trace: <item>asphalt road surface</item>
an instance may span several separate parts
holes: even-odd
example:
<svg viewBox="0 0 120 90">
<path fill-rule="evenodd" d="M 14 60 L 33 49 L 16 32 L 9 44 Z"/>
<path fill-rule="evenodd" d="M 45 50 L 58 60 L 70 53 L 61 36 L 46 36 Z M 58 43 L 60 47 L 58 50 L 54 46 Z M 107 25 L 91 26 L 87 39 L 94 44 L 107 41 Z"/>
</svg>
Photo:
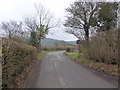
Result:
<svg viewBox="0 0 120 90">
<path fill-rule="evenodd" d="M 37 78 L 35 82 L 33 84 L 34 86 L 32 87 L 39 88 L 116 88 L 118 87 L 116 83 L 115 85 L 114 83 L 107 80 L 103 78 L 98 75 L 94 74 L 93 72 L 88 69 L 84 68 L 84 67 L 77 63 L 76 63 L 67 56 L 63 55 L 63 51 L 59 51 L 61 52 L 51 52 L 46 55 L 41 64 L 40 68 L 37 69 L 41 70 L 37 73 L 39 73 Z"/>
</svg>

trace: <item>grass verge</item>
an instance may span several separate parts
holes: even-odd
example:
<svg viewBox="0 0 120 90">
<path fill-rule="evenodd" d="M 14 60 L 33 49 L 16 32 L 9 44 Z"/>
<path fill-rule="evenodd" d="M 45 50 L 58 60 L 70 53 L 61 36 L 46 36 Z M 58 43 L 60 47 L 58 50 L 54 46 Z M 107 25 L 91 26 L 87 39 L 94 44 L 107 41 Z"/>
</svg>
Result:
<svg viewBox="0 0 120 90">
<path fill-rule="evenodd" d="M 89 62 L 87 59 L 86 60 L 83 54 L 82 55 L 81 53 L 79 57 L 78 53 L 65 53 L 65 55 L 69 56 L 71 58 L 75 61 L 79 63 L 79 62 L 83 64 L 88 64 Z"/>
<path fill-rule="evenodd" d="M 82 54 L 78 55 L 77 53 L 65 53 L 65 55 L 69 56 L 71 58 L 75 61 L 79 63 L 83 64 L 95 70 L 103 73 L 117 80 L 118 80 L 119 75 L 118 72 L 118 65 L 107 64 L 100 62 L 96 62 L 89 60 L 85 59 L 84 55 Z"/>
<path fill-rule="evenodd" d="M 40 51 L 42 52 L 38 54 L 38 59 L 36 60 L 39 60 L 43 58 L 49 51 Z"/>
</svg>

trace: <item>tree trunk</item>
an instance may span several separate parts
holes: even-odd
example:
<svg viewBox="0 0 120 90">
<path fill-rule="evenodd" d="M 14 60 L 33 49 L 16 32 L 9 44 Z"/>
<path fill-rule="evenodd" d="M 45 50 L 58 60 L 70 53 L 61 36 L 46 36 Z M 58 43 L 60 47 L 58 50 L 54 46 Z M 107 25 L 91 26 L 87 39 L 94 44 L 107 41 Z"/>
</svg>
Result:
<svg viewBox="0 0 120 90">
<path fill-rule="evenodd" d="M 39 44 L 39 53 L 41 53 L 42 49 L 41 45 L 41 41 Z"/>
<path fill-rule="evenodd" d="M 78 44 L 79 50 L 79 58 L 80 56 L 80 52 L 81 54 L 80 49 L 80 43 Z"/>
<path fill-rule="evenodd" d="M 89 41 L 89 28 L 87 27 L 85 27 L 85 40 L 88 41 Z"/>
<path fill-rule="evenodd" d="M 12 38 L 11 32 L 9 30 L 9 38 Z"/>
<path fill-rule="evenodd" d="M 41 40 L 39 40 L 37 50 L 38 48 L 38 53 L 41 53 L 42 49 L 41 44 Z"/>
</svg>

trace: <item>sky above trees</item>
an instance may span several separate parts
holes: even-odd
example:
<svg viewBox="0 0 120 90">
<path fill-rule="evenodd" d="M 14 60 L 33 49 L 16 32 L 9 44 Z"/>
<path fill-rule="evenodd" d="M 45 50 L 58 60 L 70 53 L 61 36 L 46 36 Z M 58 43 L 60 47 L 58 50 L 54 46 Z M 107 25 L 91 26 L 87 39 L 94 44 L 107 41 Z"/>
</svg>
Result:
<svg viewBox="0 0 120 90">
<path fill-rule="evenodd" d="M 40 3 L 54 15 L 54 17 L 58 19 L 58 18 L 61 19 L 62 23 L 64 23 L 65 17 L 66 15 L 65 10 L 68 6 L 69 7 L 70 4 L 76 0 L 2 0 L 0 3 L 0 24 L 3 21 L 14 20 L 23 21 L 24 17 L 31 15 L 33 15 L 35 12 L 34 4 L 37 3 L 37 4 Z M 65 33 L 65 31 L 63 26 L 61 23 L 61 26 L 57 28 L 52 29 L 48 36 L 46 37 L 51 38 L 62 40 L 66 40 L 69 41 L 76 40 L 77 38 L 69 34 Z M 100 0 L 96 0 L 98 1 Z"/>
<path fill-rule="evenodd" d="M 64 22 L 65 17 L 66 13 L 65 12 L 65 8 L 69 7 L 70 4 L 74 1 L 76 0 L 2 0 L 0 4 L 0 24 L 3 20 L 4 21 L 12 20 L 23 21 L 24 17 L 33 15 L 35 12 L 34 4 L 37 3 L 37 4 L 39 3 L 41 4 L 53 14 L 55 18 L 60 19 L 61 19 L 62 22 Z M 62 25 L 61 23 L 61 26 L 57 28 L 52 29 L 48 36 L 46 37 L 51 38 L 62 40 L 66 40 L 68 41 L 75 40 L 77 39 L 73 36 L 66 33 L 64 33 L 64 27 Z"/>
</svg>

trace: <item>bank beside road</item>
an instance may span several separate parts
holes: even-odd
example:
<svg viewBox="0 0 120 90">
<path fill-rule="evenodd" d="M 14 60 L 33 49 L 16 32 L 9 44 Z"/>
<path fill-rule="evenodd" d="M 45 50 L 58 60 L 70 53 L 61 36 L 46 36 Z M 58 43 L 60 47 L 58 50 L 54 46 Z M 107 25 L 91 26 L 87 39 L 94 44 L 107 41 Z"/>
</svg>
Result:
<svg viewBox="0 0 120 90">
<path fill-rule="evenodd" d="M 90 60 L 86 59 L 84 55 L 81 53 L 79 56 L 78 53 L 74 53 L 70 52 L 69 53 L 67 52 L 63 53 L 68 56 L 73 60 L 76 62 L 88 67 L 103 74 L 108 78 L 115 79 L 113 80 L 118 80 L 118 75 L 119 77 L 118 70 L 119 70 L 118 65 L 106 64 L 107 63 L 97 62 Z"/>
<path fill-rule="evenodd" d="M 29 78 L 34 69 L 33 69 L 39 61 L 40 63 L 42 59 L 47 52 L 46 51 L 42 51 L 39 55 L 36 48 L 32 46 L 27 44 L 28 43 L 17 42 L 11 39 L 3 38 L 2 41 L 3 42 L 2 45 L 2 57 L 4 60 L 2 66 L 2 87 L 5 88 L 25 88 L 28 80 L 30 80 L 30 78 Z"/>
</svg>

